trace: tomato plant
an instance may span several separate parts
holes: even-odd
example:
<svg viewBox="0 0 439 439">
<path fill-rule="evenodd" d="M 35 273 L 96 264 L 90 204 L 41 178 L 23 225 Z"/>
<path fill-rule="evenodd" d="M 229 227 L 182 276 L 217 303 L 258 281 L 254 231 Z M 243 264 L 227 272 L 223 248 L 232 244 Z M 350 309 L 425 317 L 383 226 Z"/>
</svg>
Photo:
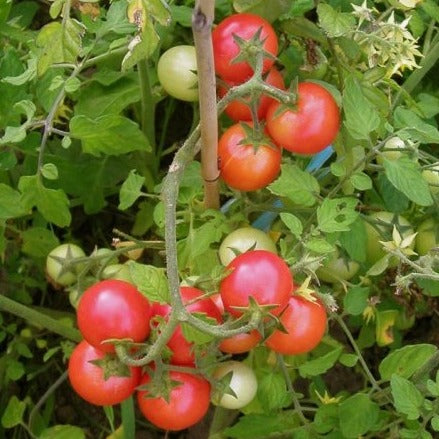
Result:
<svg viewBox="0 0 439 439">
<path fill-rule="evenodd" d="M 223 303 L 226 310 L 233 315 L 238 316 L 242 314 L 244 308 L 249 306 L 249 298 L 252 297 L 259 306 L 271 305 L 273 308 L 269 311 L 274 314 L 279 314 L 286 305 L 293 288 L 293 277 L 286 263 L 278 256 L 266 250 L 252 250 L 238 256 L 228 265 L 226 269 L 229 274 L 221 281 L 220 288 L 220 292 Z"/>
<path fill-rule="evenodd" d="M 231 119 L 237 122 L 242 121 L 252 121 L 251 103 L 249 99 L 241 99 L 239 100 L 234 100 L 227 105 L 224 111 Z M 284 90 L 285 86 L 283 78 L 280 72 L 273 66 L 265 76 L 265 83 L 279 89 Z M 259 120 L 264 120 L 269 106 L 275 101 L 273 97 L 263 94 L 257 99 L 256 104 L 257 111 L 256 113 Z M 220 86 L 218 93 L 221 98 L 226 94 L 227 90 L 225 87 Z M 227 87 L 232 87 L 234 83 L 227 83 Z"/>
<path fill-rule="evenodd" d="M 157 72 L 160 83 L 168 94 L 175 98 L 185 101 L 198 101 L 197 74 L 197 65 L 195 47 L 188 45 L 179 45 L 169 49 L 161 55 L 157 67 Z"/>
<path fill-rule="evenodd" d="M 199 313 L 211 318 L 221 324 L 222 317 L 220 312 L 214 302 L 209 298 L 199 298 L 205 293 L 197 288 L 184 286 L 180 288 L 180 293 L 182 298 L 183 304 L 187 305 L 186 310 L 191 313 Z M 187 341 L 183 334 L 180 324 L 173 333 L 167 344 L 168 348 L 172 351 L 170 362 L 174 364 L 193 365 L 195 360 L 194 346 L 192 342 Z M 167 304 L 160 304 L 154 303 L 152 309 L 152 317 L 157 316 L 168 317 L 171 312 L 171 306 Z"/>
<path fill-rule="evenodd" d="M 311 82 L 300 82 L 297 89 L 297 101 L 293 108 L 280 109 L 281 103 L 277 102 L 272 103 L 267 111 L 267 130 L 277 144 L 294 153 L 305 155 L 312 155 L 321 151 L 333 142 L 338 133 L 340 125 L 340 118 L 339 109 L 335 100 L 329 91 L 319 84 Z"/>
<path fill-rule="evenodd" d="M 417 232 L 415 244 L 416 251 L 421 255 L 425 255 L 433 248 L 439 246 L 439 226 L 435 220 L 435 219 L 430 217 L 426 219 L 418 226 L 416 230 Z"/>
<path fill-rule="evenodd" d="M 270 144 L 268 140 L 257 144 L 253 143 L 251 139 L 247 140 L 247 136 L 246 131 L 241 124 L 235 124 L 227 129 L 222 135 L 219 140 L 218 147 L 218 158 L 221 178 L 226 184 L 235 189 L 243 191 L 253 191 L 263 188 L 272 182 L 276 178 L 280 171 L 281 157 L 281 150 L 276 146 Z"/>
<path fill-rule="evenodd" d="M 213 400 L 214 404 L 229 409 L 239 409 L 244 407 L 251 402 L 257 393 L 258 383 L 255 374 L 251 368 L 244 363 L 236 361 L 229 361 L 220 364 L 215 370 L 213 375 L 215 379 L 219 380 L 224 379 L 226 384 L 223 389 L 213 396 Z"/>
<path fill-rule="evenodd" d="M 69 243 L 65 243 L 54 248 L 48 255 L 46 259 L 46 272 L 48 277 L 56 283 L 62 286 L 72 285 L 77 279 L 78 274 L 84 266 L 84 264 L 77 264 L 67 267 L 66 264 L 71 263 L 73 259 L 86 257 L 85 253 L 82 248 L 77 245 Z"/>
<path fill-rule="evenodd" d="M 169 379 L 174 386 L 170 391 L 169 397 L 166 399 L 162 396 L 155 397 L 149 394 L 148 390 L 139 390 L 137 394 L 137 399 L 140 410 L 147 420 L 156 426 L 164 430 L 176 431 L 185 429 L 195 424 L 201 420 L 207 412 L 210 402 L 210 393 L 211 388 L 209 382 L 196 374 L 171 371 L 169 374 Z M 148 374 L 144 374 L 139 385 L 146 385 L 152 380 Z"/>
<path fill-rule="evenodd" d="M 256 37 L 261 48 L 253 47 L 248 55 L 254 60 L 257 52 L 258 54 L 262 49 L 273 56 L 264 56 L 263 63 L 263 72 L 268 71 L 274 62 L 274 58 L 278 52 L 278 40 L 275 32 L 271 25 L 264 19 L 260 16 L 254 14 L 244 13 L 239 14 L 234 14 L 226 18 L 215 27 L 212 33 L 212 40 L 216 73 L 224 80 L 236 83 L 241 83 L 250 77 L 253 72 L 253 66 L 247 61 L 238 60 L 237 58 L 240 53 L 240 48 L 237 42 L 237 38 L 241 39 L 245 41 L 250 41 Z"/>
<path fill-rule="evenodd" d="M 289 299 L 287 308 L 280 318 L 281 323 L 287 332 L 286 333 L 278 329 L 273 332 L 265 341 L 265 345 L 274 351 L 287 355 L 296 355 L 308 352 L 315 348 L 320 342 L 326 330 L 327 316 L 326 311 L 321 301 L 316 298 L 315 302 L 306 299 L 298 295 L 293 295 Z"/>
<path fill-rule="evenodd" d="M 71 385 L 77 394 L 79 394 L 83 399 L 92 404 L 102 406 L 108 406 L 118 404 L 133 394 L 140 381 L 141 375 L 141 368 L 137 367 L 133 367 L 129 368 L 125 366 L 114 356 L 97 349 L 83 339 L 74 349 L 70 357 L 68 365 L 68 374 Z"/>
<path fill-rule="evenodd" d="M 341 281 L 344 281 L 352 279 L 358 271 L 361 266 L 355 261 L 339 256 L 338 252 L 334 252 L 324 264 L 315 272 L 320 280 L 326 282 L 335 284 Z"/>
<path fill-rule="evenodd" d="M 134 285 L 124 281 L 112 279 L 101 281 L 93 285 L 84 292 L 80 300 L 77 311 L 77 320 L 79 329 L 86 340 L 95 347 L 107 352 L 114 352 L 114 344 L 103 342 L 108 339 L 128 339 L 134 342 L 142 342 L 148 337 L 150 330 L 150 319 L 151 307 L 148 300 L 138 291 Z"/>
<path fill-rule="evenodd" d="M 221 243 L 219 250 L 219 257 L 222 264 L 226 266 L 239 254 L 243 253 L 250 250 L 266 250 L 277 254 L 276 246 L 272 239 L 264 232 L 253 227 L 243 227 L 235 230 L 226 236 Z"/>
</svg>

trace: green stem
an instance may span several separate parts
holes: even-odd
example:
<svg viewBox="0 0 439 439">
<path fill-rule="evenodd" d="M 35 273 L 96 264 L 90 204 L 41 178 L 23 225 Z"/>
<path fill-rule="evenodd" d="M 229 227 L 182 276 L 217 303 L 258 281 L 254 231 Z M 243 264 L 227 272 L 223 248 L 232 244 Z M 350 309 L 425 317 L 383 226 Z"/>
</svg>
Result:
<svg viewBox="0 0 439 439">
<path fill-rule="evenodd" d="M 139 78 L 141 98 L 141 127 L 149 142 L 153 149 L 155 149 L 155 106 L 152 94 L 148 68 L 148 60 L 141 60 L 137 65 Z"/>
<path fill-rule="evenodd" d="M 50 331 L 60 335 L 63 337 L 75 342 L 79 342 L 83 339 L 80 333 L 76 328 L 73 328 L 61 323 L 57 320 L 47 316 L 46 315 L 15 301 L 10 299 L 3 295 L 0 295 L 0 309 L 24 319 L 34 325 L 43 327 Z"/>
<path fill-rule="evenodd" d="M 133 397 L 132 396 L 127 399 L 121 403 L 121 414 L 123 429 L 124 439 L 135 439 L 135 413 Z"/>
</svg>

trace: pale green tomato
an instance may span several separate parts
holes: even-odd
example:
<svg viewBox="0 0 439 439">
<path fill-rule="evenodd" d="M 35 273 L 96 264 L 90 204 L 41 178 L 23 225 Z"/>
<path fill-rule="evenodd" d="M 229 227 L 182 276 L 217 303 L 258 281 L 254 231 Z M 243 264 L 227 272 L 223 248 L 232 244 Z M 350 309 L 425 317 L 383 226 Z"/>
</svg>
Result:
<svg viewBox="0 0 439 439">
<path fill-rule="evenodd" d="M 360 266 L 356 261 L 348 260 L 342 257 L 339 257 L 338 252 L 333 252 L 330 257 L 328 261 L 324 263 L 324 265 L 317 270 L 316 274 L 320 281 L 334 284 L 338 283 L 342 281 L 349 280 L 354 277 L 358 270 Z"/>
<path fill-rule="evenodd" d="M 367 248 L 366 250 L 367 262 L 372 265 L 384 256 L 386 253 L 379 241 L 392 241 L 392 236 L 393 226 L 395 225 L 402 238 L 406 238 L 414 233 L 414 230 L 408 220 L 402 216 L 391 212 L 383 211 L 372 213 L 369 217 L 373 220 L 378 220 L 382 222 L 382 224 L 375 224 L 373 225 L 366 221 L 365 224 L 367 235 Z M 391 258 L 389 266 L 395 266 L 398 262 L 396 258 Z M 413 242 L 409 248 L 413 248 L 415 243 Z"/>
<path fill-rule="evenodd" d="M 198 81 L 197 70 L 196 52 L 194 46 L 186 45 L 179 45 L 169 49 L 161 55 L 157 67 L 158 78 L 165 91 L 171 96 L 184 101 L 198 101 L 198 90 L 197 85 Z"/>
<path fill-rule="evenodd" d="M 250 250 L 266 250 L 276 254 L 277 252 L 275 244 L 268 234 L 259 229 L 251 227 L 242 227 L 231 232 L 222 242 L 219 248 L 219 255 L 221 263 L 226 266 L 239 254 L 243 253 Z"/>
<path fill-rule="evenodd" d="M 406 145 L 402 139 L 396 136 L 389 139 L 385 144 L 383 149 L 380 154 L 376 157 L 377 164 L 383 165 L 383 158 L 386 158 L 387 160 L 394 161 L 400 158 L 404 153 L 404 149 L 406 149 Z"/>
<path fill-rule="evenodd" d="M 98 257 L 107 256 L 103 258 L 96 259 L 96 263 L 94 267 L 93 266 L 93 271 L 94 273 L 98 273 L 100 269 L 104 266 L 105 266 L 118 263 L 118 259 L 117 257 L 113 255 L 113 251 L 107 248 L 97 248 L 91 253 L 90 257 L 100 256 Z"/>
<path fill-rule="evenodd" d="M 422 175 L 424 179 L 429 185 L 431 192 L 435 195 L 439 194 L 439 165 L 437 165 L 433 167 L 422 171 Z"/>
<path fill-rule="evenodd" d="M 102 279 L 111 279 L 122 280 L 127 282 L 132 283 L 132 279 L 129 267 L 125 264 L 112 264 L 105 267 L 102 271 L 101 275 Z"/>
<path fill-rule="evenodd" d="M 213 396 L 213 404 L 229 409 L 238 409 L 242 408 L 251 402 L 255 396 L 257 392 L 258 383 L 255 374 L 251 368 L 245 364 L 237 361 L 229 361 L 227 362 L 221 363 L 214 373 L 214 378 L 218 380 L 227 376 L 227 381 L 232 392 L 228 393 L 226 392 L 219 394 Z"/>
<path fill-rule="evenodd" d="M 46 272 L 49 278 L 61 286 L 68 286 L 73 284 L 76 280 L 77 276 L 84 267 L 84 263 L 74 265 L 67 270 L 65 268 L 66 263 L 72 259 L 86 257 L 85 253 L 82 248 L 74 244 L 66 243 L 58 246 L 49 253 L 46 260 Z"/>
<path fill-rule="evenodd" d="M 439 246 L 439 224 L 435 222 L 433 218 L 428 218 L 419 225 L 417 229 L 416 244 L 416 250 L 419 255 L 424 255 L 428 253 L 433 248 Z"/>
</svg>

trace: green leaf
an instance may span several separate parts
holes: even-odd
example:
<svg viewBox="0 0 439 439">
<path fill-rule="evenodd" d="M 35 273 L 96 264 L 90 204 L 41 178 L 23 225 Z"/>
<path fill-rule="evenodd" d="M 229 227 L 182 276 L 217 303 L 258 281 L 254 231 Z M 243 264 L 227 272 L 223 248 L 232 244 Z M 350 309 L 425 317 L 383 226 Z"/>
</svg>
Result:
<svg viewBox="0 0 439 439">
<path fill-rule="evenodd" d="M 318 181 L 312 175 L 305 171 L 301 170 L 297 165 L 285 164 L 281 168 L 281 173 L 278 179 L 277 179 L 267 187 L 275 195 L 286 197 L 296 204 L 310 207 L 314 205 L 316 201 L 316 197 L 320 191 L 320 187 Z"/>
<path fill-rule="evenodd" d="M 351 76 L 345 79 L 345 84 L 343 92 L 343 107 L 345 115 L 345 125 L 349 132 L 355 139 L 366 140 L 370 139 L 370 134 L 378 128 L 380 121 L 377 110 L 365 96 L 361 87 L 357 80 Z"/>
<path fill-rule="evenodd" d="M 202 331 L 189 324 L 183 322 L 181 325 L 182 332 L 186 340 L 197 345 L 202 345 L 210 342 L 215 338 L 212 335 Z M 193 312 L 192 315 L 198 317 L 196 318 L 200 320 L 213 326 L 218 324 L 217 320 L 203 313 Z"/>
<path fill-rule="evenodd" d="M 37 70 L 37 58 L 30 58 L 27 62 L 27 68 L 24 72 L 19 75 L 15 76 L 8 76 L 1 79 L 1 81 L 15 86 L 22 85 L 33 80 L 36 76 Z"/>
<path fill-rule="evenodd" d="M 265 413 L 280 409 L 288 405 L 291 400 L 291 398 L 286 387 L 285 379 L 282 374 L 271 372 L 265 373 L 262 377 L 258 377 L 258 385 L 257 396 Z"/>
<path fill-rule="evenodd" d="M 41 227 L 33 227 L 29 228 L 21 233 L 22 245 L 22 251 L 26 254 L 36 257 L 41 258 L 45 258 L 51 250 L 59 244 L 59 240 L 53 232 L 54 231 Z"/>
<path fill-rule="evenodd" d="M 383 157 L 383 163 L 386 176 L 393 186 L 400 191 L 415 203 L 421 206 L 429 206 L 433 204 L 433 200 L 431 194 L 428 184 L 422 176 L 420 168 L 418 164 L 407 157 L 402 156 L 396 160 L 389 160 Z"/>
<path fill-rule="evenodd" d="M 383 200 L 387 210 L 393 212 L 403 212 L 408 209 L 410 204 L 410 200 L 400 191 L 394 186 L 390 182 L 384 173 L 380 173 L 375 181 L 378 190 Z"/>
<path fill-rule="evenodd" d="M 357 438 L 369 432 L 375 425 L 379 417 L 379 407 L 376 403 L 372 402 L 369 396 L 363 393 L 357 393 L 342 402 L 339 407 L 339 414 L 340 428 L 345 438 Z"/>
<path fill-rule="evenodd" d="M 356 22 L 355 17 L 350 13 L 340 12 L 336 11 L 333 7 L 328 4 L 323 3 L 319 3 L 317 7 L 317 12 L 319 20 L 320 25 L 328 36 L 329 38 L 339 37 L 348 33 L 353 30 Z"/>
<path fill-rule="evenodd" d="M 36 44 L 40 49 L 40 53 L 38 63 L 38 75 L 41 76 L 47 71 L 49 67 L 55 63 L 69 62 L 74 63 L 79 55 L 81 50 L 82 39 L 82 35 L 84 31 L 83 25 L 77 21 L 71 18 L 66 18 L 64 25 L 59 22 L 52 22 L 42 27 L 36 39 Z"/>
<path fill-rule="evenodd" d="M 342 246 L 346 251 L 350 257 L 354 260 L 358 262 L 365 262 L 366 258 L 367 235 L 365 226 L 364 222 L 361 218 L 357 218 L 350 226 L 349 230 L 345 232 L 341 232 L 339 236 L 339 240 Z"/>
<path fill-rule="evenodd" d="M 56 166 L 52 163 L 47 163 L 45 164 L 44 164 L 41 170 L 42 175 L 47 179 L 51 180 L 55 180 L 58 179 L 58 170 Z"/>
<path fill-rule="evenodd" d="M 389 380 L 393 374 L 397 374 L 402 377 L 408 379 L 430 359 L 434 355 L 437 350 L 436 346 L 429 344 L 418 344 L 416 345 L 410 345 L 394 350 L 383 359 L 379 366 L 380 377 L 384 380 Z"/>
<path fill-rule="evenodd" d="M 6 126 L 5 132 L 2 138 L 0 138 L 0 145 L 10 143 L 17 143 L 23 141 L 26 137 L 26 130 L 30 123 L 36 111 L 36 108 L 34 103 L 28 100 L 23 100 L 14 104 L 13 108 L 16 110 L 18 114 L 25 114 L 27 119 L 23 122 L 21 126 L 15 127 Z"/>
<path fill-rule="evenodd" d="M 76 77 L 72 77 L 74 78 L 68 78 L 65 82 L 64 86 L 66 93 L 73 93 L 79 89 L 81 85 L 81 81 Z"/>
<path fill-rule="evenodd" d="M 80 428 L 75 426 L 67 425 L 57 425 L 43 430 L 38 439 L 85 439 L 85 435 L 84 431 Z"/>
<path fill-rule="evenodd" d="M 125 117 L 116 115 L 106 115 L 93 119 L 84 116 L 75 116 L 70 121 L 70 131 L 72 136 L 81 140 L 84 152 L 97 156 L 102 154 L 111 155 L 118 155 L 139 150 L 150 151 L 151 148 L 145 136 L 136 123 Z"/>
<path fill-rule="evenodd" d="M 140 264 L 132 261 L 128 263 L 130 269 L 130 273 L 134 283 L 140 292 L 146 296 L 151 302 L 168 303 L 169 301 L 169 292 L 165 268 L 160 268 L 150 265 Z"/>
<path fill-rule="evenodd" d="M 20 401 L 14 394 L 9 400 L 1 420 L 2 426 L 7 429 L 12 428 L 18 425 L 22 422 L 23 418 L 26 408 L 26 404 L 24 401 Z"/>
<path fill-rule="evenodd" d="M 119 195 L 119 200 L 120 200 L 118 208 L 121 210 L 125 210 L 132 206 L 136 200 L 140 197 L 142 193 L 141 189 L 145 181 L 144 177 L 138 175 L 135 170 L 131 170 L 129 174 L 124 182 L 121 187 Z"/>
<path fill-rule="evenodd" d="M 325 198 L 321 206 L 317 210 L 317 217 L 319 229 L 324 232 L 330 233 L 335 232 L 348 231 L 350 225 L 358 218 L 358 213 L 355 209 L 358 203 L 358 199 L 347 197 L 333 199 Z"/>
<path fill-rule="evenodd" d="M 417 419 L 421 414 L 420 409 L 424 400 L 423 396 L 413 383 L 399 375 L 393 374 L 390 381 L 391 391 L 395 407 L 398 412 L 406 415 L 409 420 Z"/>
<path fill-rule="evenodd" d="M 438 22 L 439 22 L 439 5 L 433 0 L 422 0 L 421 5 L 422 9 L 432 18 Z"/>
<path fill-rule="evenodd" d="M 439 144 L 439 130 L 434 126 L 421 119 L 417 114 L 410 110 L 401 107 L 397 107 L 394 113 L 394 119 L 396 128 L 402 129 L 408 133 L 413 140 L 428 144 L 429 143 Z"/>
<path fill-rule="evenodd" d="M 306 248 L 316 253 L 322 254 L 326 254 L 331 252 L 334 251 L 334 246 L 332 245 L 326 240 L 322 238 L 312 238 L 304 244 Z"/>
<path fill-rule="evenodd" d="M 0 220 L 2 220 L 19 217 L 26 214 L 26 210 L 21 201 L 21 194 L 17 191 L 6 184 L 0 183 Z"/>
<path fill-rule="evenodd" d="M 364 310 L 368 305 L 369 289 L 368 287 L 352 286 L 347 292 L 344 298 L 344 311 L 352 315 L 358 315 L 362 314 Z"/>
<path fill-rule="evenodd" d="M 7 360 L 6 375 L 9 379 L 13 381 L 17 381 L 23 377 L 25 373 L 25 369 L 23 363 L 17 360 L 12 358 L 8 358 Z"/>
<path fill-rule="evenodd" d="M 321 375 L 328 371 L 331 367 L 332 368 L 337 361 L 343 349 L 342 346 L 331 351 L 324 355 L 314 359 L 307 361 L 299 366 L 299 371 L 300 375 L 304 378 Z"/>
<path fill-rule="evenodd" d="M 335 429 L 339 425 L 338 412 L 338 405 L 333 403 L 329 404 L 324 404 L 318 407 L 315 415 L 313 424 L 314 424 L 317 433 L 323 434 L 328 433 Z"/>
<path fill-rule="evenodd" d="M 364 191 L 372 189 L 373 183 L 372 185 L 372 180 L 368 175 L 363 172 L 357 172 L 351 176 L 349 180 L 356 190 Z"/>
<path fill-rule="evenodd" d="M 301 238 L 303 230 L 303 227 L 301 221 L 294 215 L 290 213 L 282 212 L 280 214 L 280 218 L 282 221 L 288 228 L 296 238 Z"/>
<path fill-rule="evenodd" d="M 357 355 L 353 354 L 350 354 L 344 353 L 340 356 L 339 361 L 342 365 L 343 365 L 347 367 L 354 367 L 357 363 L 359 358 Z"/>
<path fill-rule="evenodd" d="M 272 22 L 276 20 L 279 16 L 288 11 L 291 2 L 287 0 L 272 0 L 268 2 L 264 0 L 233 0 L 233 6 L 237 13 L 250 13 L 259 15 L 265 18 L 267 21 Z"/>
<path fill-rule="evenodd" d="M 19 189 L 22 194 L 21 200 L 26 209 L 30 209 L 35 206 L 47 221 L 51 222 L 60 227 L 65 227 L 70 225 L 71 220 L 71 216 L 69 208 L 69 201 L 64 191 L 60 189 L 49 189 L 44 186 L 40 178 L 36 176 L 22 176 L 19 181 Z"/>
<path fill-rule="evenodd" d="M 439 430 L 439 416 L 435 415 L 431 420 L 431 426 L 433 430 L 438 432 Z"/>
</svg>

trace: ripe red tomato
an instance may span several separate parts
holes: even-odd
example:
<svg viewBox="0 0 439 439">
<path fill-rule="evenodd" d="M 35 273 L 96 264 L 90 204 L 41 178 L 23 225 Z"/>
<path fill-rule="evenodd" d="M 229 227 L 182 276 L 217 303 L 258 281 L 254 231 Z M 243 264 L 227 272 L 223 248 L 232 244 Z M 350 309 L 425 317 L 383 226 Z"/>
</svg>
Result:
<svg viewBox="0 0 439 439">
<path fill-rule="evenodd" d="M 160 428 L 165 430 L 176 431 L 188 428 L 201 420 L 207 412 L 210 402 L 210 392 L 211 388 L 209 382 L 203 378 L 194 374 L 181 372 L 171 371 L 169 375 L 170 380 L 181 383 L 171 390 L 168 402 L 162 397 L 148 397 L 148 391 L 139 391 L 137 395 L 138 403 L 140 410 L 143 414 L 151 423 Z M 142 377 L 141 384 L 146 384 L 151 381 L 149 375 L 146 374 Z"/>
<path fill-rule="evenodd" d="M 229 103 L 225 109 L 225 113 L 232 119 L 237 122 L 240 121 L 252 121 L 252 116 L 250 106 L 241 100 L 234 100 Z M 279 71 L 273 67 L 268 73 L 265 79 L 265 83 L 266 83 L 282 90 L 284 90 L 285 86 L 283 78 Z M 258 102 L 257 115 L 259 120 L 264 120 L 268 109 L 271 103 L 275 102 L 276 100 L 267 95 L 261 95 Z M 226 88 L 220 87 L 218 91 L 219 96 L 222 97 L 226 94 Z M 232 83 L 228 83 L 229 87 L 236 85 Z"/>
<path fill-rule="evenodd" d="M 266 346 L 274 351 L 287 355 L 293 355 L 302 354 L 310 351 L 318 345 L 324 335 L 326 328 L 327 316 L 326 311 L 323 305 L 319 300 L 314 303 L 298 295 L 294 295 L 289 298 L 288 306 L 284 312 L 280 317 L 280 321 L 288 333 L 276 330 L 271 334 L 265 342 Z"/>
<path fill-rule="evenodd" d="M 114 352 L 113 344 L 101 343 L 107 339 L 130 339 L 134 342 L 142 342 L 148 337 L 150 330 L 150 318 L 151 308 L 148 299 L 137 290 L 135 286 L 125 281 L 112 279 L 99 282 L 93 285 L 85 291 L 80 300 L 77 311 L 78 326 L 84 338 L 93 346 L 106 352 Z"/>
<path fill-rule="evenodd" d="M 298 85 L 298 97 L 295 109 L 287 109 L 279 114 L 279 102 L 272 103 L 268 109 L 266 117 L 266 126 L 270 135 L 278 145 L 294 153 L 306 155 L 316 154 L 328 146 L 336 138 L 340 124 L 340 117 L 338 105 L 330 92 L 320 85 L 310 82 L 303 82 Z"/>
<path fill-rule="evenodd" d="M 252 250 L 237 256 L 227 267 L 227 271 L 231 272 L 223 279 L 220 285 L 220 292 L 223 303 L 226 310 L 233 315 L 238 316 L 244 312 L 235 308 L 237 307 L 248 307 L 250 295 L 260 305 L 277 305 L 269 311 L 277 316 L 286 306 L 293 289 L 293 277 L 286 263 L 277 255 L 265 250 Z"/>
<path fill-rule="evenodd" d="M 276 178 L 280 171 L 281 159 L 281 150 L 276 146 L 264 143 L 256 146 L 249 143 L 241 144 L 246 137 L 245 129 L 240 124 L 235 124 L 227 129 L 223 134 L 219 140 L 218 147 L 218 153 L 219 165 L 221 177 L 227 185 L 235 189 L 243 191 L 251 191 L 260 189 L 265 187 L 269 184 Z"/>
<path fill-rule="evenodd" d="M 236 335 L 222 340 L 219 345 L 219 348 L 222 352 L 232 354 L 237 354 L 244 353 L 249 351 L 253 348 L 258 345 L 262 338 L 261 334 L 257 330 L 253 330 L 253 331 Z"/>
<path fill-rule="evenodd" d="M 278 40 L 275 32 L 271 25 L 264 19 L 257 15 L 246 13 L 237 13 L 226 18 L 213 29 L 212 38 L 214 56 L 215 70 L 218 75 L 225 80 L 237 83 L 241 83 L 250 78 L 253 73 L 253 69 L 246 61 L 232 62 L 238 55 L 240 51 L 234 37 L 237 36 L 244 40 L 251 40 L 259 29 L 261 29 L 259 38 L 262 43 L 262 49 L 276 57 L 278 52 Z M 274 63 L 274 58 L 264 57 L 263 64 L 263 72 L 267 72 Z"/>
<path fill-rule="evenodd" d="M 129 397 L 134 391 L 140 381 L 141 375 L 141 368 L 137 367 L 129 367 L 130 376 L 111 376 L 107 379 L 104 378 L 104 369 L 90 362 L 96 360 L 102 360 L 106 357 L 115 357 L 110 360 L 113 364 L 107 365 L 113 369 L 122 365 L 114 355 L 106 353 L 91 346 L 87 341 L 83 340 L 74 349 L 69 360 L 68 367 L 68 374 L 71 385 L 77 394 L 90 403 L 95 405 L 106 406 L 117 404 Z"/>
<path fill-rule="evenodd" d="M 215 319 L 218 323 L 222 323 L 222 317 L 220 312 L 215 304 L 210 298 L 206 298 L 194 301 L 205 293 L 195 287 L 181 287 L 180 292 L 184 304 L 191 302 L 186 308 L 190 313 L 203 313 L 210 317 Z M 167 344 L 168 348 L 172 351 L 172 356 L 170 360 L 171 364 L 188 365 L 194 365 L 195 357 L 193 350 L 193 344 L 185 339 L 180 324 L 175 330 Z M 172 311 L 170 305 L 153 304 L 152 311 L 152 315 L 159 315 L 165 317 Z"/>
</svg>

